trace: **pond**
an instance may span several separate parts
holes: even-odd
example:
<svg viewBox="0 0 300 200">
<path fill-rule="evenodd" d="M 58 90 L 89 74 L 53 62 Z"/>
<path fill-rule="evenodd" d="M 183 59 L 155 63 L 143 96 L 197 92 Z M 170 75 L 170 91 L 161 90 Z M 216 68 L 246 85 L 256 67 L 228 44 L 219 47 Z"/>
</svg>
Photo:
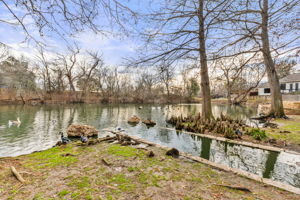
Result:
<svg viewBox="0 0 300 200">
<path fill-rule="evenodd" d="M 185 152 L 207 159 L 214 162 L 243 170 L 267 178 L 285 183 L 300 188 L 300 156 L 296 154 L 272 152 L 255 148 L 232 144 L 179 132 L 173 129 L 167 129 L 164 127 L 172 127 L 166 123 L 166 119 L 174 115 L 181 115 L 196 114 L 201 112 L 201 104 L 155 105 L 130 105 L 123 104 L 121 105 L 65 105 L 31 106 L 0 106 L 0 157 L 16 156 L 46 149 L 52 147 L 60 138 L 59 131 L 65 131 L 69 125 L 75 123 L 92 125 L 98 129 L 102 135 L 103 129 L 120 127 L 126 130 L 126 133 L 166 146 L 173 147 Z M 256 115 L 255 109 L 245 107 L 221 105 L 213 105 L 213 111 L 214 115 L 227 114 L 235 118 L 239 118 L 251 123 L 249 118 Z M 128 118 L 134 115 L 138 115 L 141 119 L 152 119 L 158 124 L 154 127 L 150 128 L 141 123 L 133 127 L 127 123 Z M 18 116 L 22 122 L 20 126 L 8 126 L 8 120 L 15 120 Z M 142 106 L 142 110 L 138 108 Z"/>
</svg>

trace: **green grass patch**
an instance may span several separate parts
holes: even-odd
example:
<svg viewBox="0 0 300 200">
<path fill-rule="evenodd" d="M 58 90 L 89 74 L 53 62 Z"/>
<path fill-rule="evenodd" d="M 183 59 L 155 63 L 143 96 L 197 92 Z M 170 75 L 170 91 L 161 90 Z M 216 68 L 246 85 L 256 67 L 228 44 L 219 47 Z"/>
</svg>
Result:
<svg viewBox="0 0 300 200">
<path fill-rule="evenodd" d="M 77 157 L 75 156 L 61 156 L 64 154 L 68 153 L 72 154 L 76 154 L 76 152 L 74 151 L 72 146 L 68 146 L 64 147 L 60 146 L 62 147 L 55 147 L 44 151 L 38 152 L 28 155 L 28 159 L 23 166 L 28 167 L 35 169 L 59 166 L 59 165 L 68 166 L 78 161 Z"/>
<path fill-rule="evenodd" d="M 127 178 L 124 174 L 117 174 L 113 176 L 109 181 L 109 182 L 113 184 L 117 184 L 118 189 L 124 192 L 127 191 L 133 191 L 135 189 L 136 185 L 132 183 L 131 179 Z"/>
<path fill-rule="evenodd" d="M 116 156 L 120 156 L 128 158 L 129 157 L 136 157 L 134 156 L 142 157 L 144 154 L 140 151 L 132 147 L 126 146 L 115 145 L 111 145 L 108 149 L 108 153 Z"/>
<path fill-rule="evenodd" d="M 258 128 L 252 128 L 246 132 L 246 134 L 251 136 L 256 140 L 262 140 L 267 138 L 266 131 Z"/>
<path fill-rule="evenodd" d="M 285 140 L 292 143 L 299 144 L 300 144 L 300 123 L 299 121 L 287 120 L 282 119 L 278 119 L 274 121 L 280 125 L 278 129 L 265 129 L 268 136 L 271 137 L 272 137 L 278 140 Z M 284 132 L 284 131 L 288 131 L 289 132 Z"/>
<path fill-rule="evenodd" d="M 79 177 L 71 179 L 71 180 L 68 184 L 69 186 L 73 186 L 77 188 L 78 189 L 89 188 L 90 186 L 89 177 L 85 176 L 81 177 Z"/>
<path fill-rule="evenodd" d="M 59 192 L 58 192 L 57 196 L 58 194 L 58 197 L 62 198 L 70 193 L 68 190 L 63 190 Z"/>
</svg>

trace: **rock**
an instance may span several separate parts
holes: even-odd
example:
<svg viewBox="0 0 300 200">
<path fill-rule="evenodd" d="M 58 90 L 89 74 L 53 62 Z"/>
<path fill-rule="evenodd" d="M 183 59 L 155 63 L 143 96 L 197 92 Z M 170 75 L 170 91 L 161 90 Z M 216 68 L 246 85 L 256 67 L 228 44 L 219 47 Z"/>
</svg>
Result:
<svg viewBox="0 0 300 200">
<path fill-rule="evenodd" d="M 60 141 L 58 141 L 53 147 L 60 146 L 64 144 Z"/>
<path fill-rule="evenodd" d="M 152 152 L 154 151 L 149 151 L 147 155 L 149 157 L 154 157 L 156 155 Z"/>
<path fill-rule="evenodd" d="M 177 149 L 173 148 L 169 150 L 166 152 L 166 155 L 171 156 L 174 158 L 178 158 L 179 156 L 179 151 Z"/>
<path fill-rule="evenodd" d="M 140 118 L 139 118 L 135 115 L 131 117 L 128 121 L 128 123 L 135 124 L 139 123 L 140 122 Z"/>
<path fill-rule="evenodd" d="M 147 125 L 148 126 L 154 126 L 157 124 L 153 121 L 148 119 L 147 120 L 143 120 L 143 123 Z"/>
<path fill-rule="evenodd" d="M 292 133 L 290 131 L 284 130 L 282 131 L 279 132 L 281 133 Z"/>
<path fill-rule="evenodd" d="M 276 144 L 276 139 L 272 138 L 267 141 L 271 144 Z"/>
<path fill-rule="evenodd" d="M 269 128 L 267 127 L 272 128 L 276 128 L 274 129 L 278 128 L 278 125 L 274 123 L 268 122 L 267 122 L 262 126 L 265 128 Z"/>
<path fill-rule="evenodd" d="M 84 125 L 79 125 L 73 124 L 68 127 L 67 132 L 69 137 L 81 137 L 79 136 L 83 135 L 88 137 L 97 136 L 99 131 L 93 127 L 92 126 Z"/>
</svg>

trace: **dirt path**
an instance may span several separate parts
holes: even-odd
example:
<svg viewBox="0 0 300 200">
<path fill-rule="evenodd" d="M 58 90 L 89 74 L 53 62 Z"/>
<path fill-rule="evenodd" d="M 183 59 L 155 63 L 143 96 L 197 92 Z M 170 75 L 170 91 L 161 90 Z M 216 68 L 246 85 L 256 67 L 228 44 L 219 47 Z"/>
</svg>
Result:
<svg viewBox="0 0 300 200">
<path fill-rule="evenodd" d="M 57 147 L 48 150 L 14 158 L 4 158 L 0 159 L 0 199 L 14 199 L 18 200 L 33 199 L 37 200 L 46 199 L 96 199 L 141 200 L 152 199 L 157 200 L 162 199 L 166 200 L 211 199 L 226 200 L 243 199 L 252 200 L 256 199 L 273 200 L 278 199 L 295 200 L 300 199 L 297 195 L 238 176 L 234 174 L 221 171 L 202 164 L 193 162 L 185 159 L 176 159 L 165 155 L 165 151 L 154 147 L 149 148 L 154 152 L 155 156 L 151 158 L 147 157 L 148 151 L 126 146 L 127 147 L 105 143 L 101 143 L 93 146 L 84 147 L 73 145 Z M 22 186 L 11 173 L 10 166 L 14 166 L 23 176 L 27 183 Z M 238 186 L 242 186 L 252 191 L 250 192 L 245 192 L 224 187 L 219 185 Z"/>
</svg>

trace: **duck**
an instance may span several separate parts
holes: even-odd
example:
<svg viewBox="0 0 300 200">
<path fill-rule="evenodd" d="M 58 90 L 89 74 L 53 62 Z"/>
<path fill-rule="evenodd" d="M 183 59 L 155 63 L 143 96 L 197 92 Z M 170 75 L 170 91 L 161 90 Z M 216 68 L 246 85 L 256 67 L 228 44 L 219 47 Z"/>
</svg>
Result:
<svg viewBox="0 0 300 200">
<path fill-rule="evenodd" d="M 242 137 L 243 133 L 238 129 L 236 130 L 235 131 L 235 132 L 238 136 L 240 139 Z"/>
<path fill-rule="evenodd" d="M 140 106 L 137 108 L 141 109 L 144 107 Z"/>
<path fill-rule="evenodd" d="M 9 120 L 8 122 L 9 126 L 15 125 L 20 126 L 21 122 L 19 116 L 16 121 L 11 120 L 13 121 Z"/>
<path fill-rule="evenodd" d="M 88 137 L 83 134 L 81 134 L 80 137 L 81 142 L 83 143 L 87 143 L 88 141 Z"/>
<path fill-rule="evenodd" d="M 62 144 L 66 144 L 70 143 L 70 139 L 67 137 L 65 137 L 63 132 L 59 132 L 59 133 L 61 136 L 61 140 Z"/>
<path fill-rule="evenodd" d="M 2 125 L 1 124 L 0 129 L 5 129 L 6 127 L 6 125 Z"/>
<path fill-rule="evenodd" d="M 121 132 L 124 132 L 125 130 L 119 127 L 116 129 Z"/>
</svg>

